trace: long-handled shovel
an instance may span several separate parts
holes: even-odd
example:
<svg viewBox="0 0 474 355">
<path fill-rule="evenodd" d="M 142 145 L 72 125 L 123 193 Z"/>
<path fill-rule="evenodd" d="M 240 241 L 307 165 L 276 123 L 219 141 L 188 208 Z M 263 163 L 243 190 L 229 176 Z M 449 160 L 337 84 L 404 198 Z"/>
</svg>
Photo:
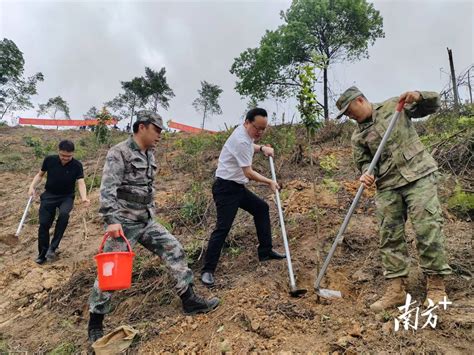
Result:
<svg viewBox="0 0 474 355">
<path fill-rule="evenodd" d="M 3 239 L 2 241 L 6 244 L 10 246 L 13 246 L 17 244 L 19 240 L 19 235 L 23 226 L 24 223 L 33 198 L 31 195 L 28 200 L 27 204 L 22 217 L 20 223 L 16 232 L 14 235 L 10 234 L 6 235 Z"/>
<path fill-rule="evenodd" d="M 22 228 L 29 210 L 31 203 L 33 199 L 33 196 L 30 196 L 28 200 L 27 204 L 20 222 L 17 230 L 14 236 L 18 238 L 20 234 Z"/>
<path fill-rule="evenodd" d="M 280 198 L 279 192 L 278 190 L 275 192 L 280 221 L 282 236 L 284 243 L 286 258 L 287 262 L 290 281 L 290 295 L 293 297 L 298 297 L 306 293 L 308 291 L 305 289 L 297 289 L 296 285 L 292 265 L 289 247 L 287 238 L 285 225 L 283 215 Z M 276 183 L 276 177 L 273 159 L 270 155 L 269 157 L 270 167 L 271 169 L 272 178 Z"/>
<path fill-rule="evenodd" d="M 327 298 L 341 298 L 341 292 L 337 290 L 324 289 L 320 288 L 321 281 L 324 276 L 330 261 L 338 244 L 341 244 L 343 240 L 343 234 L 345 231 L 353 213 L 364 190 L 364 184 L 361 184 L 356 195 L 342 224 L 325 261 L 319 273 L 314 285 L 317 294 L 322 297 Z M 375 154 L 367 171 L 367 174 L 371 175 L 380 157 L 382 151 L 398 119 L 405 103 L 404 100 L 398 103 L 396 111 L 393 115 L 389 125 Z"/>
</svg>

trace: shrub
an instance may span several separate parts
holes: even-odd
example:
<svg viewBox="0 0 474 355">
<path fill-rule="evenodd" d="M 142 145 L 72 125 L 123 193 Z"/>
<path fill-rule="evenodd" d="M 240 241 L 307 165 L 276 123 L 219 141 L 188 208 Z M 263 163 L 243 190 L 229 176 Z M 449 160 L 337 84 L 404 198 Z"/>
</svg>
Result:
<svg viewBox="0 0 474 355">
<path fill-rule="evenodd" d="M 25 145 L 33 148 L 33 151 L 36 158 L 43 158 L 48 155 L 56 153 L 57 147 L 57 142 L 52 141 L 46 142 L 42 142 L 42 140 L 38 138 L 29 136 L 25 136 L 27 137 L 24 137 Z"/>
<path fill-rule="evenodd" d="M 270 144 L 278 155 L 282 155 L 284 154 L 291 153 L 294 149 L 296 142 L 296 133 L 297 127 L 293 125 L 286 124 L 284 125 L 275 126 L 269 128 L 262 139 L 259 143 L 264 144 Z"/>
<path fill-rule="evenodd" d="M 464 192 L 458 183 L 455 188 L 454 193 L 448 200 L 448 208 L 454 211 L 462 214 L 466 214 L 472 217 L 474 210 L 474 194 L 469 192 Z"/>
<path fill-rule="evenodd" d="M 326 176 L 333 176 L 335 171 L 338 170 L 339 163 L 338 160 L 334 154 L 330 154 L 320 159 L 320 166 L 323 170 Z"/>
<path fill-rule="evenodd" d="M 184 248 L 186 255 L 187 261 L 190 266 L 192 266 L 197 262 L 202 250 L 202 242 L 199 240 L 194 240 L 185 245 Z"/>
<path fill-rule="evenodd" d="M 340 187 L 338 183 L 332 179 L 330 178 L 324 178 L 322 182 L 323 186 L 328 190 L 334 193 L 336 193 L 339 191 Z"/>
<path fill-rule="evenodd" d="M 204 215 L 207 209 L 208 203 L 207 197 L 204 193 L 202 184 L 198 182 L 194 182 L 191 187 L 190 191 L 185 194 L 184 199 L 184 203 L 181 209 L 181 216 L 184 222 L 188 224 L 198 224 L 204 219 Z"/>
</svg>

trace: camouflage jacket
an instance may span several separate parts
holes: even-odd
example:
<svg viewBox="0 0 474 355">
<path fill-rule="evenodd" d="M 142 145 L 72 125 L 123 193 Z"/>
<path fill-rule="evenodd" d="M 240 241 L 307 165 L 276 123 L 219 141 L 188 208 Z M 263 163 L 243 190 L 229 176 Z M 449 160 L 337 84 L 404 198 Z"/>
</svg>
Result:
<svg viewBox="0 0 474 355">
<path fill-rule="evenodd" d="M 145 222 L 154 217 L 154 188 L 153 186 L 154 178 L 157 168 L 152 150 L 147 150 L 145 153 L 141 152 L 139 147 L 131 136 L 125 141 L 118 144 L 110 149 L 107 155 L 104 167 L 100 190 L 100 207 L 99 211 L 102 215 L 105 223 L 109 224 L 122 223 L 123 220 L 143 221 Z"/>
<path fill-rule="evenodd" d="M 420 102 L 406 106 L 402 112 L 383 150 L 378 163 L 375 168 L 374 173 L 378 190 L 394 189 L 403 186 L 437 170 L 437 164 L 421 142 L 410 118 L 422 117 L 435 112 L 439 107 L 439 95 L 434 92 L 421 92 L 422 98 Z M 372 118 L 358 125 L 352 135 L 353 158 L 359 170 L 363 173 L 367 170 L 395 111 L 398 98 L 392 98 L 380 104 L 373 104 Z"/>
</svg>

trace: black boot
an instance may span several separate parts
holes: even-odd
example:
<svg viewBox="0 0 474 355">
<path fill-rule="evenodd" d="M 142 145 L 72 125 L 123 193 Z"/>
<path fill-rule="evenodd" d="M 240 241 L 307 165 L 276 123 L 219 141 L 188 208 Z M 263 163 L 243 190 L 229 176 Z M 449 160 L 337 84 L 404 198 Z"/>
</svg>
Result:
<svg viewBox="0 0 474 355">
<path fill-rule="evenodd" d="M 102 337 L 103 337 L 103 324 L 104 314 L 90 313 L 90 317 L 88 327 L 88 339 L 90 343 L 93 343 Z"/>
<path fill-rule="evenodd" d="M 281 254 L 273 250 L 270 250 L 270 252 L 264 254 L 260 254 L 258 255 L 259 259 L 260 262 L 275 259 L 282 259 L 286 258 L 286 256 L 285 254 Z"/>
<path fill-rule="evenodd" d="M 190 285 L 186 291 L 180 296 L 182 301 L 183 309 L 184 314 L 188 315 L 192 315 L 200 313 L 206 313 L 211 311 L 219 305 L 220 301 L 218 298 L 214 297 L 208 300 L 206 300 L 199 296 L 194 293 L 192 285 Z"/>
<path fill-rule="evenodd" d="M 54 249 L 50 248 L 49 248 L 46 254 L 46 259 L 50 261 L 54 261 L 57 257 L 57 255 Z"/>
<path fill-rule="evenodd" d="M 47 260 L 46 257 L 45 257 L 41 255 L 39 255 L 35 261 L 36 263 L 40 265 L 44 264 Z"/>
</svg>

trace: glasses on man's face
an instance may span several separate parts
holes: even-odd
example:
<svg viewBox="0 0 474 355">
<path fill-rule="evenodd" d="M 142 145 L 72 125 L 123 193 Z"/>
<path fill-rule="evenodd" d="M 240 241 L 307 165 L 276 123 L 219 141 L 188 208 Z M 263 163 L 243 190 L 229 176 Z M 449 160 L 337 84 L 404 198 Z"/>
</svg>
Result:
<svg viewBox="0 0 474 355">
<path fill-rule="evenodd" d="M 253 123 L 251 121 L 251 125 L 255 128 L 258 133 L 263 133 L 266 129 L 268 127 L 258 127 Z"/>
</svg>

